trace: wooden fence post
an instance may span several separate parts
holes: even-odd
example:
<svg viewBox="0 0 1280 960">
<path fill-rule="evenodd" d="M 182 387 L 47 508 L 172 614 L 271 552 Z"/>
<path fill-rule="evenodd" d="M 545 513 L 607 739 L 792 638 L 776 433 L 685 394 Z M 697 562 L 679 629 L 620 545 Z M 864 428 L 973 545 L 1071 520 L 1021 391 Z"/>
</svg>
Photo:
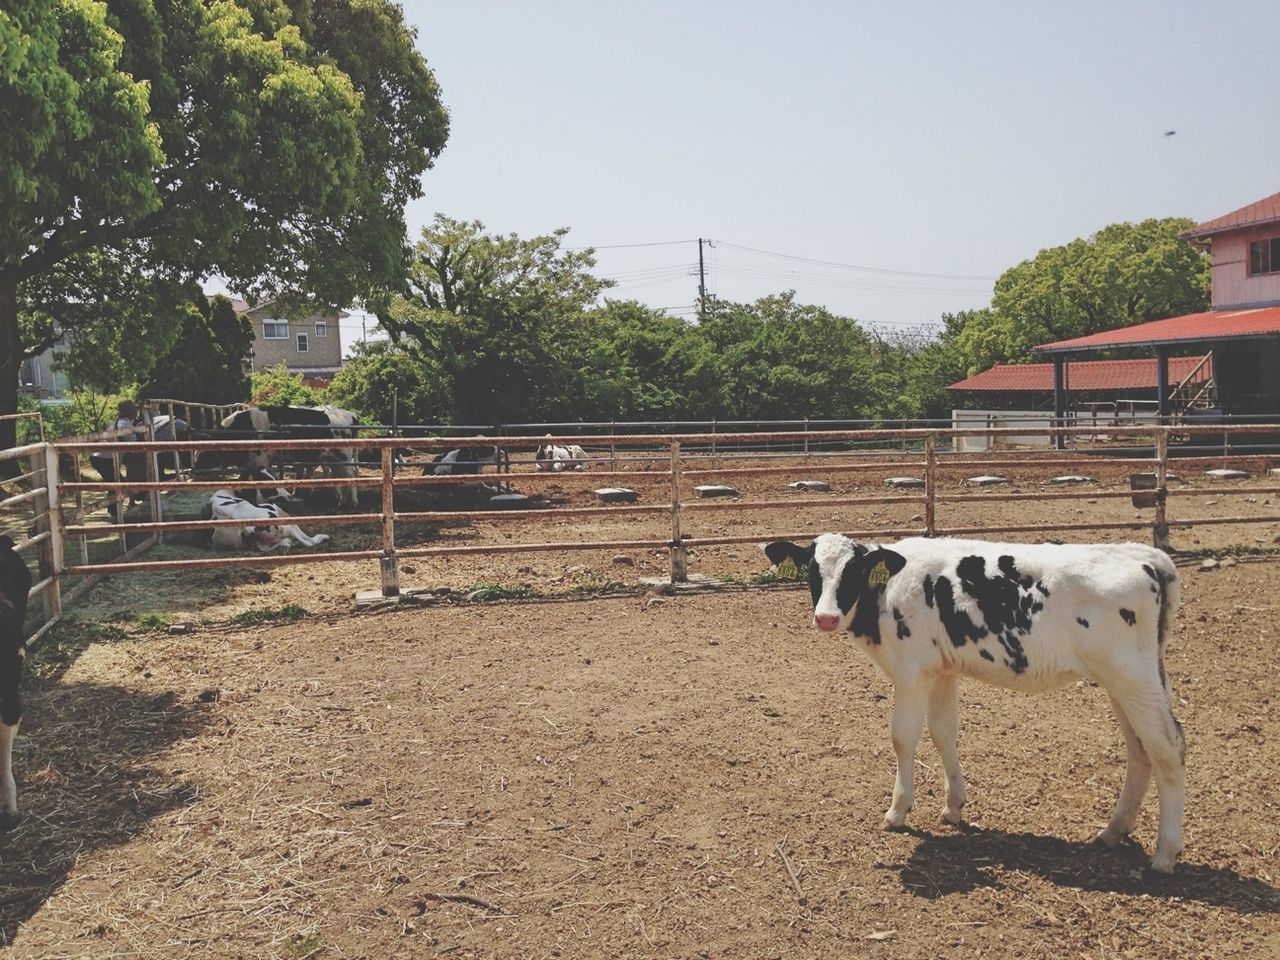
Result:
<svg viewBox="0 0 1280 960">
<path fill-rule="evenodd" d="M 382 555 L 380 562 L 381 592 L 384 597 L 397 597 L 400 592 L 395 545 L 394 520 L 394 450 L 390 445 L 381 448 L 382 480 Z"/>
<path fill-rule="evenodd" d="M 49 574 L 53 579 L 44 596 L 48 599 L 47 609 L 50 619 L 56 620 L 62 616 L 61 582 L 62 572 L 65 566 L 63 533 L 58 484 L 58 458 L 56 448 L 47 442 L 44 447 L 45 479 L 47 493 L 49 538 L 48 547 Z"/>
<path fill-rule="evenodd" d="M 1167 552 L 1169 548 L 1169 530 L 1167 516 L 1167 481 L 1169 426 L 1159 426 L 1156 435 L 1156 494 L 1155 515 L 1153 525 L 1153 545 L 1158 548 Z"/>
<path fill-rule="evenodd" d="M 670 549 L 671 571 L 670 579 L 673 584 L 687 582 L 687 550 L 683 542 L 681 528 L 681 475 L 680 442 L 673 439 L 670 444 L 671 478 L 671 540 Z"/>
<path fill-rule="evenodd" d="M 924 510 L 925 534 L 928 538 L 935 536 L 936 528 L 935 501 L 936 463 L 935 449 L 936 441 L 936 435 L 931 431 L 925 438 L 926 463 L 925 468 L 925 506 Z"/>
</svg>

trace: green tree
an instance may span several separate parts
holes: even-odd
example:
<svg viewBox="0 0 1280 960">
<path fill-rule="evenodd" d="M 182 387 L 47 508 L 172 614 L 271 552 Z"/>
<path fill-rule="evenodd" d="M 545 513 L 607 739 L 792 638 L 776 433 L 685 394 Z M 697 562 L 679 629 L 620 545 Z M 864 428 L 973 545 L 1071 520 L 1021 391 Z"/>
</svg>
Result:
<svg viewBox="0 0 1280 960">
<path fill-rule="evenodd" d="M 567 357 L 573 353 L 570 344 L 583 336 L 586 312 L 610 283 L 588 273 L 594 262 L 591 250 L 571 251 L 561 248 L 566 229 L 526 240 L 517 236 L 488 234 L 480 222 L 463 223 L 438 214 L 414 248 L 406 292 L 378 311 L 380 323 L 396 343 L 436 360 L 452 384 L 453 422 L 479 424 L 529 419 L 535 410 L 545 417 L 563 417 L 578 406 L 573 395 L 579 379 Z"/>
<path fill-rule="evenodd" d="M 444 372 L 432 359 L 379 340 L 358 349 L 335 377 L 326 394 L 326 400 L 340 407 L 359 413 L 366 422 L 386 424 L 436 424 L 447 422 L 452 404 L 450 385 Z"/>
<path fill-rule="evenodd" d="M 285 363 L 282 361 L 275 366 L 262 371 L 252 373 L 250 377 L 250 400 L 254 405 L 265 406 L 319 406 L 322 402 L 322 397 L 320 393 L 305 384 L 301 374 L 290 373 Z"/>
<path fill-rule="evenodd" d="M 244 362 L 252 350 L 255 333 L 248 318 L 236 313 L 229 299 L 221 295 L 209 299 L 196 288 L 184 308 L 180 333 L 172 348 L 155 364 L 142 389 L 143 396 L 173 398 L 205 403 L 224 404 L 248 400 L 250 393 L 250 381 L 244 370 Z"/>
<path fill-rule="evenodd" d="M 1040 252 L 1036 257 L 1008 269 L 996 282 L 991 311 L 975 311 L 954 342 L 965 358 L 968 372 L 975 373 L 999 362 L 1029 362 L 1035 359 L 1032 346 L 1177 315 L 1208 310 L 1210 257 L 1178 238 L 1195 223 L 1179 217 L 1109 225 L 1091 236 Z"/>
<path fill-rule="evenodd" d="M 398 5 L 384 0 L 10 0 L 0 17 L 0 180 L 0 413 L 16 409 L 16 368 L 48 336 L 38 333 L 59 297 L 71 305 L 84 300 L 76 287 L 56 284 L 58 265 L 95 255 L 94 270 L 175 285 L 216 273 L 251 296 L 268 292 L 336 305 L 382 297 L 400 283 L 405 264 L 403 206 L 421 193 L 420 176 L 444 146 L 448 114 Z M 0 428 L 0 445 L 12 441 L 12 425 Z M 47 308 L 43 315 L 26 307 L 37 299 Z M 27 285 L 44 283 L 38 299 Z M 101 323 L 84 311 L 87 328 Z"/>
</svg>

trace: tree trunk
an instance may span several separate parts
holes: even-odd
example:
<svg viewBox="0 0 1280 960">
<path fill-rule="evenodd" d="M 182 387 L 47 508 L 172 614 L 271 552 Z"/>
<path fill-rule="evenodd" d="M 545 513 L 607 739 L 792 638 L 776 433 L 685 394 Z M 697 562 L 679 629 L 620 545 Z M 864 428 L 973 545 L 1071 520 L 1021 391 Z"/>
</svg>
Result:
<svg viewBox="0 0 1280 960">
<path fill-rule="evenodd" d="M 16 281 L 0 288 L 0 415 L 17 413 L 19 372 L 22 359 L 22 348 L 18 325 Z M 17 420 L 0 420 L 0 449 L 8 449 L 16 445 Z M 0 461 L 0 479 L 16 476 L 20 471 L 16 460 Z"/>
</svg>

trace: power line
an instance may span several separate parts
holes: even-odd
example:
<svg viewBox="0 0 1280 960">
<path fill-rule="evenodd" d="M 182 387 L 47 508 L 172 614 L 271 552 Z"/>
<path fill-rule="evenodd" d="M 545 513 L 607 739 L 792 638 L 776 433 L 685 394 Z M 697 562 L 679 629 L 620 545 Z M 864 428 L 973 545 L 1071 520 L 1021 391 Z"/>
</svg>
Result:
<svg viewBox="0 0 1280 960">
<path fill-rule="evenodd" d="M 830 261 L 770 251 L 724 241 L 715 241 L 723 246 L 766 256 L 795 261 L 853 270 L 907 277 L 994 282 L 995 278 L 988 276 L 947 274 L 913 271 L 907 271 Z"/>
</svg>

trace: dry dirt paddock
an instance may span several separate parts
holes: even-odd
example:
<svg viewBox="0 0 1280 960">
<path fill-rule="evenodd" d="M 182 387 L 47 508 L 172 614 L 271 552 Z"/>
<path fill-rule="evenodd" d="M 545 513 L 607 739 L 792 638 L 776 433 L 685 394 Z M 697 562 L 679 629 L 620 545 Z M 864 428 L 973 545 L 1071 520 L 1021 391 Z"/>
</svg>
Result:
<svg viewBox="0 0 1280 960">
<path fill-rule="evenodd" d="M 1124 747 L 1102 691 L 1087 684 L 1037 698 L 963 686 L 961 750 L 970 784 L 969 828 L 942 825 L 938 759 L 926 737 L 918 762 L 918 802 L 909 833 L 876 830 L 892 784 L 888 684 L 847 641 L 806 630 L 807 592 L 790 585 L 658 598 L 641 595 L 314 615 L 303 622 L 248 628 L 208 625 L 183 636 L 133 630 L 37 657 L 17 759 L 25 820 L 0 839 L 0 931 L 11 957 L 645 957 L 649 958 L 990 957 L 1280 957 L 1280 694 L 1275 559 L 1203 573 L 1191 568 L 1167 663 L 1190 747 L 1186 853 L 1172 880 L 1144 873 L 1156 811 L 1149 796 L 1133 845 L 1111 852 L 1085 842 L 1105 821 L 1120 785 Z"/>
</svg>

